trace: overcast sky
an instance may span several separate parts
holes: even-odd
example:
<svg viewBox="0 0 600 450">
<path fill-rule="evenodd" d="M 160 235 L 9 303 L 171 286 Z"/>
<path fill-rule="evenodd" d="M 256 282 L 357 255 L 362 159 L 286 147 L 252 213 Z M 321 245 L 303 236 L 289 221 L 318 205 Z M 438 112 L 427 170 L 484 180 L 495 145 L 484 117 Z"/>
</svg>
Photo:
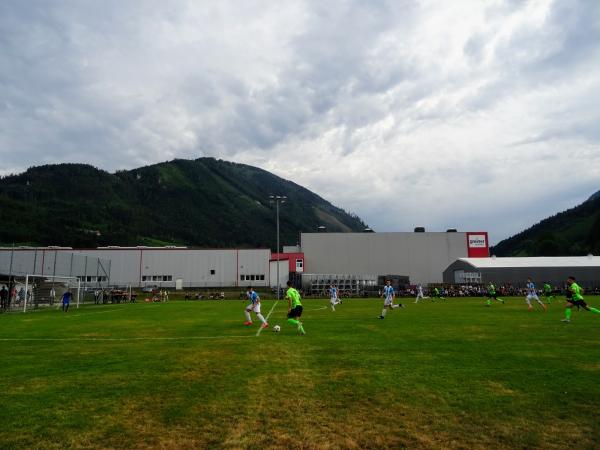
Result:
<svg viewBox="0 0 600 450">
<path fill-rule="evenodd" d="M 0 174 L 20 172 L 33 165 L 63 162 L 85 162 L 110 171 L 180 158 L 211 156 L 258 166 L 311 189 L 333 203 L 360 216 L 377 231 L 411 230 L 415 225 L 434 229 L 489 230 L 494 243 L 556 212 L 578 204 L 600 188 L 600 1 L 425 0 L 355 1 L 254 1 L 78 0 L 66 1 L 2 0 L 0 6 Z"/>
</svg>

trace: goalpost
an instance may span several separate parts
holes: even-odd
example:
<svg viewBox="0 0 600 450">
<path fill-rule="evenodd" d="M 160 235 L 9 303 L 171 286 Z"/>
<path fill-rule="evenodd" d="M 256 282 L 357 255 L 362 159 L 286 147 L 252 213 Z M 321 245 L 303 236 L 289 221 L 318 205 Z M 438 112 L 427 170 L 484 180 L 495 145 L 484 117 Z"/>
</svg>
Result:
<svg viewBox="0 0 600 450">
<path fill-rule="evenodd" d="M 64 292 L 69 290 L 74 294 L 73 296 L 76 301 L 76 308 L 79 308 L 81 288 L 81 280 L 76 277 L 52 276 L 30 274 L 25 275 L 25 281 L 23 305 L 23 312 L 27 312 L 28 303 L 33 301 L 35 306 L 46 302 L 52 306 L 56 300 L 60 301 Z M 74 289 L 76 292 L 72 292 Z"/>
</svg>

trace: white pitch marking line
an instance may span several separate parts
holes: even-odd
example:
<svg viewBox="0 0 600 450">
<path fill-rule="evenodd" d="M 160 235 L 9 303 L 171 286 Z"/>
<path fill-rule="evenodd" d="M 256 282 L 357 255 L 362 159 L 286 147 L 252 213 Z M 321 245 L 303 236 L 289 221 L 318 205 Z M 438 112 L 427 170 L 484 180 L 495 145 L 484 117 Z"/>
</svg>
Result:
<svg viewBox="0 0 600 450">
<path fill-rule="evenodd" d="M 64 317 L 66 318 L 71 317 L 75 317 L 91 315 L 106 313 L 110 313 L 116 311 L 120 311 L 123 309 L 121 308 L 116 308 L 108 310 L 88 312 L 76 314 L 69 314 L 67 313 Z"/>
<path fill-rule="evenodd" d="M 62 305 L 59 302 L 54 310 L 53 306 L 47 306 L 37 309 L 29 309 L 24 313 L 23 313 L 21 305 L 18 309 L 9 310 L 8 312 L 13 313 L 26 314 L 45 312 L 59 311 Z M 123 304 L 111 304 L 115 308 L 111 310 L 122 310 L 126 306 L 130 306 L 132 303 L 125 303 Z M 144 307 L 157 306 L 161 305 L 158 303 L 153 303 L 145 304 L 139 303 L 136 308 Z M 80 308 L 70 307 L 70 310 L 75 311 L 79 309 L 87 309 L 93 305 L 85 305 Z M 92 307 L 100 309 L 105 307 L 95 305 Z M 85 315 L 83 314 L 72 314 L 73 316 L 78 315 Z M 119 307 L 116 305 L 122 305 Z"/>
<path fill-rule="evenodd" d="M 278 300 L 273 304 L 273 305 L 266 318 L 265 319 L 268 324 L 269 317 L 271 316 L 271 315 L 275 307 L 277 306 Z M 263 329 L 261 325 L 258 330 L 256 334 L 256 337 L 258 337 Z"/>
<path fill-rule="evenodd" d="M 0 338 L 1 342 L 26 341 L 36 342 L 43 341 L 141 341 L 146 340 L 159 341 L 163 340 L 165 341 L 188 340 L 218 339 L 241 338 L 249 338 L 249 335 L 233 335 L 229 336 L 196 336 L 174 337 L 141 337 L 119 338 Z"/>
<path fill-rule="evenodd" d="M 314 311 L 318 311 L 327 309 L 327 306 L 323 306 L 318 308 L 307 310 L 306 310 L 307 312 Z"/>
</svg>

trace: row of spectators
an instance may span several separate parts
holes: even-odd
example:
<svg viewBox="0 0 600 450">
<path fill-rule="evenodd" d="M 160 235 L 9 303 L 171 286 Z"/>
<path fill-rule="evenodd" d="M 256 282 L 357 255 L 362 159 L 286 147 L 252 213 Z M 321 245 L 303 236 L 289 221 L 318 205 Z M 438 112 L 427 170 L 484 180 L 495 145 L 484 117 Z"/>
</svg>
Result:
<svg viewBox="0 0 600 450">
<path fill-rule="evenodd" d="M 184 292 L 184 300 L 195 300 L 214 299 L 218 299 L 220 300 L 225 299 L 225 292 L 212 292 L 208 293 L 196 292 Z M 245 293 L 240 294 L 240 298 L 244 298 L 246 297 Z"/>
<path fill-rule="evenodd" d="M 136 302 L 137 294 L 134 292 L 129 293 L 127 290 L 115 289 L 97 289 L 93 292 L 94 296 L 94 304 L 120 303 L 124 303 L 129 302 L 134 303 Z"/>
<path fill-rule="evenodd" d="M 0 309 L 5 310 L 10 308 L 12 304 L 21 304 L 25 298 L 25 290 L 22 286 L 18 291 L 13 285 L 10 289 L 5 285 L 0 288 Z M 28 298 L 32 297 L 31 296 L 31 292 L 29 292 Z"/>
<path fill-rule="evenodd" d="M 487 285 L 446 285 L 444 286 L 439 286 L 440 294 L 445 297 L 484 297 L 488 290 Z M 516 287 L 510 284 L 495 286 L 499 296 L 527 296 L 527 289 L 523 287 Z M 405 289 L 400 289 L 397 295 L 407 297 L 415 297 L 417 294 L 417 287 L 412 286 Z M 591 295 L 600 295 L 600 286 L 595 287 L 584 288 L 585 293 Z M 564 286 L 552 286 L 552 292 L 560 294 L 566 292 L 566 285 Z M 425 295 L 429 295 L 433 288 L 423 288 Z M 538 294 L 542 294 L 542 289 L 538 289 Z"/>
</svg>

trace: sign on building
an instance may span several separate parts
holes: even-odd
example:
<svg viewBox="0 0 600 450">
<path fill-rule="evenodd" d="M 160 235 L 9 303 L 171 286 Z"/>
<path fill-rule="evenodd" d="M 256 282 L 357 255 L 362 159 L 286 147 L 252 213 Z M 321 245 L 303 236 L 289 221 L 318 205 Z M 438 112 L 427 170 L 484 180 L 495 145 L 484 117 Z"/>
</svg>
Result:
<svg viewBox="0 0 600 450">
<path fill-rule="evenodd" d="M 488 236 L 487 232 L 467 232 L 467 239 L 468 257 L 475 258 L 482 257 L 489 257 L 489 249 Z"/>
</svg>

